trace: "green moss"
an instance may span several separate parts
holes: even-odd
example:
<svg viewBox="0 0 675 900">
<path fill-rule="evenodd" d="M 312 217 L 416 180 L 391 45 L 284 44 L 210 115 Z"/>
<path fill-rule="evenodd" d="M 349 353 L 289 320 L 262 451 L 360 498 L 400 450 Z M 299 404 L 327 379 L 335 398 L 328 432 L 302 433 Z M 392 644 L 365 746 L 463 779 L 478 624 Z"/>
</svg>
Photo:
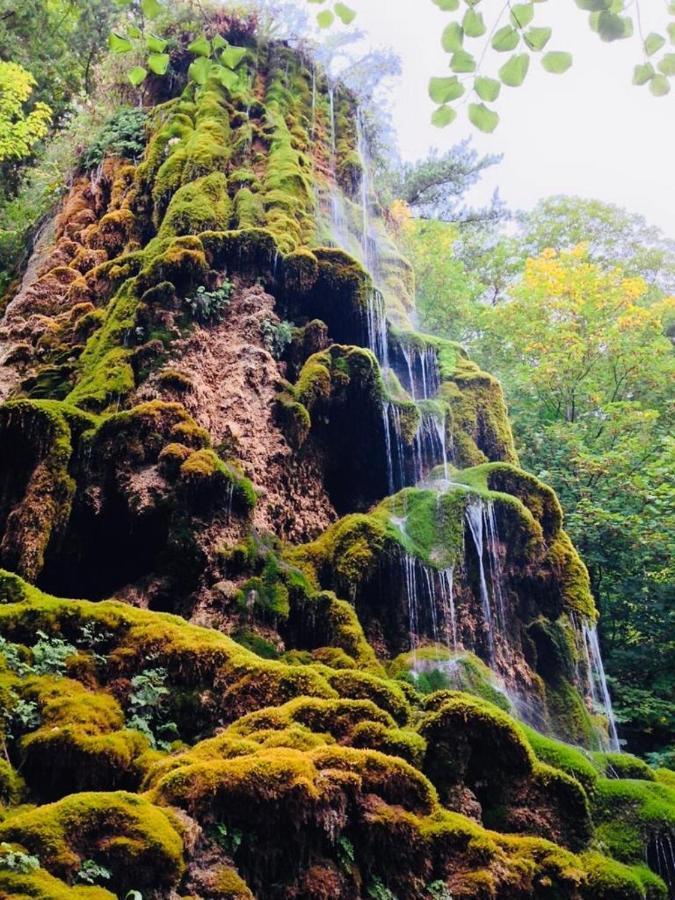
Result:
<svg viewBox="0 0 675 900">
<path fill-rule="evenodd" d="M 182 464 L 179 471 L 182 488 L 187 499 L 199 508 L 225 503 L 229 496 L 235 499 L 243 509 L 249 511 L 254 508 L 257 498 L 256 493 L 251 482 L 237 473 L 219 458 L 213 449 L 194 450 Z"/>
<path fill-rule="evenodd" d="M 390 713 L 399 724 L 405 724 L 409 721 L 411 714 L 410 706 L 401 688 L 394 682 L 383 679 L 371 674 L 353 671 L 340 671 L 327 676 L 328 683 L 337 691 L 339 696 L 344 698 L 372 700 L 379 707 Z"/>
<path fill-rule="evenodd" d="M 600 778 L 597 783 L 597 788 L 593 800 L 593 812 L 597 837 L 609 850 L 612 855 L 624 863 L 638 863 L 644 860 L 650 839 L 656 835 L 664 833 L 672 835 L 675 830 L 675 789 L 661 784 L 647 781 Z"/>
<path fill-rule="evenodd" d="M 17 900 L 79 900 L 115 900 L 115 894 L 103 888 L 84 886 L 72 886 L 54 877 L 42 868 L 26 874 L 0 869 L 0 895 Z"/>
<path fill-rule="evenodd" d="M 627 866 L 596 853 L 590 852 L 582 856 L 587 875 L 583 896 L 593 900 L 643 900 L 647 898 L 654 900 L 667 897 L 667 890 L 662 881 L 644 866 Z"/>
<path fill-rule="evenodd" d="M 160 239 L 164 238 L 198 234 L 204 231 L 227 230 L 232 214 L 232 204 L 229 197 L 227 177 L 221 172 L 214 172 L 181 187 L 172 198 L 165 215 L 158 235 Z"/>
<path fill-rule="evenodd" d="M 351 736 L 351 742 L 354 747 L 376 750 L 389 755 L 399 756 L 417 768 L 421 767 L 426 750 L 426 741 L 412 729 L 388 728 L 381 723 L 373 722 L 362 722 L 355 727 Z"/>
<path fill-rule="evenodd" d="M 395 677 L 407 677 L 409 681 L 420 693 L 427 694 L 443 689 L 448 689 L 465 692 L 487 701 L 506 712 L 510 711 L 511 707 L 507 697 L 496 685 L 494 675 L 484 662 L 472 653 L 465 652 L 454 654 L 445 647 L 437 646 L 418 647 L 415 651 L 400 655 L 389 665 L 389 672 Z"/>
<path fill-rule="evenodd" d="M 561 770 L 574 778 L 583 786 L 589 795 L 593 794 L 598 780 L 599 774 L 593 755 L 581 749 L 546 736 L 523 724 L 521 727 L 525 734 L 529 743 L 538 759 L 547 764 Z"/>
<path fill-rule="evenodd" d="M 5 806 L 16 805 L 21 799 L 25 790 L 25 784 L 23 779 L 7 760 L 0 758 L 0 804 Z"/>
<path fill-rule="evenodd" d="M 605 752 L 593 754 L 594 761 L 603 775 L 609 778 L 630 779 L 637 779 L 647 781 L 653 781 L 657 780 L 653 771 L 644 761 L 628 753 L 609 753 Z"/>
</svg>

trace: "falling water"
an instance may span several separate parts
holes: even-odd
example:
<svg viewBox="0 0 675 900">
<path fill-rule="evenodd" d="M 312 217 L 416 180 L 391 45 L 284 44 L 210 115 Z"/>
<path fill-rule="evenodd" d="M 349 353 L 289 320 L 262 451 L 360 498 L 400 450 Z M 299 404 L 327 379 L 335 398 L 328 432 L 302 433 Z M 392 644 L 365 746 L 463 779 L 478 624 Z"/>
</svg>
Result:
<svg viewBox="0 0 675 900">
<path fill-rule="evenodd" d="M 367 305 L 366 314 L 367 338 L 369 347 L 375 355 L 383 369 L 389 369 L 389 348 L 387 322 L 384 299 L 381 292 L 375 289 L 370 292 Z"/>
<path fill-rule="evenodd" d="M 317 95 L 316 65 L 312 65 L 312 106 L 311 111 L 312 117 L 311 134 L 312 140 L 314 139 L 316 130 Z"/>
<path fill-rule="evenodd" d="M 466 519 L 470 529 L 476 551 L 479 570 L 479 587 L 487 638 L 489 663 L 493 668 L 495 659 L 494 646 L 494 629 L 491 602 L 486 578 L 484 562 L 484 505 L 482 501 L 468 503 L 466 510 Z"/>
<path fill-rule="evenodd" d="M 588 685 L 590 697 L 595 708 L 601 711 L 607 720 L 609 736 L 608 749 L 615 752 L 620 752 L 621 748 L 603 663 L 598 638 L 597 627 L 584 620 L 581 625 L 581 641 L 586 663 Z"/>
<path fill-rule="evenodd" d="M 331 174 L 330 197 L 332 236 L 336 243 L 344 249 L 349 243 L 347 220 L 342 194 L 337 184 L 337 138 L 335 104 L 335 88 L 330 84 L 328 89 L 330 116 L 331 162 Z"/>
<path fill-rule="evenodd" d="M 427 347 L 421 349 L 413 345 L 400 345 L 400 351 L 405 363 L 405 372 L 397 372 L 403 384 L 413 400 L 422 399 L 431 399 L 436 396 L 440 388 L 440 379 L 438 370 L 437 355 L 433 347 Z M 421 396 L 418 395 L 421 387 Z"/>
<path fill-rule="evenodd" d="M 649 844 L 647 854 L 647 864 L 661 877 L 668 887 L 669 897 L 675 896 L 675 860 L 674 837 L 671 831 L 654 834 Z"/>
<path fill-rule="evenodd" d="M 423 563 L 417 558 L 406 553 L 402 553 L 400 558 L 402 570 L 402 579 L 407 603 L 411 648 L 413 655 L 420 645 L 423 634 L 429 636 L 435 645 L 445 645 L 449 652 L 456 652 L 458 645 L 456 613 L 453 594 L 454 584 L 454 571 L 452 567 L 439 571 Z M 405 525 L 405 520 L 396 520 L 403 531 Z"/>
<path fill-rule="evenodd" d="M 361 184 L 361 197 L 362 229 L 361 242 L 364 267 L 376 277 L 370 248 L 371 243 L 369 207 L 370 185 L 370 164 L 368 147 L 365 135 L 362 112 L 358 109 L 357 116 L 357 151 L 360 159 L 362 171 Z"/>
</svg>

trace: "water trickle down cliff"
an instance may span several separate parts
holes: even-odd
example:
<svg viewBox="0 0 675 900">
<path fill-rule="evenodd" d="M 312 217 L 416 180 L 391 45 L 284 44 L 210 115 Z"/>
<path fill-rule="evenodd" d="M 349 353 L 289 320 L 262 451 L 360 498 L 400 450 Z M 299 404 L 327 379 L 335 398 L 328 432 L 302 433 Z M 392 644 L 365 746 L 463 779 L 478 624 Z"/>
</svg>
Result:
<svg viewBox="0 0 675 900">
<path fill-rule="evenodd" d="M 562 528 L 562 512 L 553 491 L 519 468 L 501 390 L 457 345 L 411 330 L 412 274 L 390 241 L 369 177 L 367 128 L 353 96 L 283 44 L 259 45 L 241 28 L 236 40 L 248 42 L 247 76 L 233 93 L 214 81 L 182 88 L 150 110 L 147 149 L 140 165 L 109 157 L 95 173 L 79 173 L 55 223 L 53 244 L 41 250 L 2 321 L 3 403 L 0 407 L 0 643 L 5 757 L 0 763 L 0 839 L 39 859 L 39 869 L 12 870 L 0 860 L 0 890 L 8 895 L 112 897 L 137 889 L 145 897 L 664 897 L 673 881 L 673 776 L 620 753 L 603 670 L 586 570 Z M 96 888 L 78 886 L 87 859 L 109 871 Z"/>
</svg>

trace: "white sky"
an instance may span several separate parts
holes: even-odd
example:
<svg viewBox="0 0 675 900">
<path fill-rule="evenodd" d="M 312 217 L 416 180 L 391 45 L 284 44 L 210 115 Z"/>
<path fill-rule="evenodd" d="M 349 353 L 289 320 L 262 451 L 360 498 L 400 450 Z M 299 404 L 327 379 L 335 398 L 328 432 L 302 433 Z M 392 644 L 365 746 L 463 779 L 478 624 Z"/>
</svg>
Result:
<svg viewBox="0 0 675 900">
<path fill-rule="evenodd" d="M 633 66 L 641 60 L 638 38 L 605 44 L 590 30 L 584 14 L 572 0 L 551 0 L 538 6 L 535 23 L 553 26 L 553 36 L 547 49 L 570 50 L 574 55 L 574 66 L 563 76 L 548 75 L 537 63 L 532 65 L 524 85 L 516 90 L 504 86 L 497 107 L 502 119 L 493 135 L 483 135 L 470 126 L 462 114 L 451 127 L 440 131 L 429 123 L 434 106 L 426 94 L 429 77 L 449 74 L 449 57 L 441 48 L 440 35 L 451 14 L 441 12 L 430 0 L 349 0 L 349 5 L 359 12 L 355 25 L 364 30 L 373 46 L 391 46 L 402 58 L 403 76 L 393 88 L 391 98 L 402 156 L 411 160 L 424 156 L 432 145 L 442 150 L 470 135 L 479 151 L 504 154 L 503 163 L 486 173 L 475 201 L 488 197 L 497 185 L 510 208 L 530 208 L 539 198 L 557 193 L 574 194 L 617 204 L 642 215 L 675 239 L 675 81 L 668 97 L 656 99 L 646 89 L 631 85 Z M 668 20 L 664 0 L 641 0 L 644 33 L 662 29 Z M 504 4 L 503 0 L 483 0 L 481 7 L 488 25 Z M 490 76 L 510 54 L 494 54 L 485 73 Z"/>
</svg>

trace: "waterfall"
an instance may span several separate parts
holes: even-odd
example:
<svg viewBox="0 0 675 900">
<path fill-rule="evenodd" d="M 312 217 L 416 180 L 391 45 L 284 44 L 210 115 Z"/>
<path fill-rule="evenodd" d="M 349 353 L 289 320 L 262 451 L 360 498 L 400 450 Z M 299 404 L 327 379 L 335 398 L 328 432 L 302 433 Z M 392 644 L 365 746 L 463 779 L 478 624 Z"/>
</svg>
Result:
<svg viewBox="0 0 675 900">
<path fill-rule="evenodd" d="M 375 355 L 381 367 L 385 370 L 389 368 L 389 357 L 388 334 L 385 305 L 383 296 L 379 290 L 375 289 L 369 293 L 366 311 L 367 341 L 369 347 Z"/>
<path fill-rule="evenodd" d="M 342 194 L 337 184 L 337 138 L 335 104 L 335 89 L 333 85 L 328 85 L 330 120 L 331 155 L 331 174 L 330 197 L 332 235 L 335 242 L 344 249 L 349 243 L 347 220 Z"/>
<path fill-rule="evenodd" d="M 426 634 L 434 644 L 445 646 L 449 652 L 456 652 L 458 645 L 456 613 L 453 594 L 454 584 L 454 568 L 450 567 L 440 571 L 426 565 L 413 556 L 402 551 L 400 559 L 402 570 L 402 582 L 404 587 L 407 606 L 411 649 L 414 655 L 420 644 L 420 637 Z M 405 535 L 405 520 L 397 518 L 396 523 Z"/>
<path fill-rule="evenodd" d="M 620 752 L 621 748 L 601 654 L 596 626 L 585 620 L 581 624 L 581 648 L 585 657 L 587 681 L 590 699 L 595 709 L 601 712 L 607 720 L 609 736 L 607 749 L 616 752 Z"/>
<path fill-rule="evenodd" d="M 479 575 L 479 590 L 486 630 L 490 666 L 494 668 L 495 662 L 494 635 L 498 632 L 504 632 L 507 624 L 502 572 L 496 518 L 493 503 L 480 500 L 472 500 L 466 507 L 466 518 L 476 551 Z M 484 562 L 487 557 L 487 568 Z"/>
<path fill-rule="evenodd" d="M 316 122 L 317 100 L 317 89 L 316 66 L 314 62 L 312 68 L 312 101 L 311 114 L 312 116 L 311 133 L 312 140 L 314 140 L 316 131 Z"/>
<path fill-rule="evenodd" d="M 397 405 L 388 401 L 383 401 L 383 422 L 385 437 L 390 495 L 406 486 L 405 461 L 405 447 L 402 435 L 402 429 L 399 409 Z"/>
<path fill-rule="evenodd" d="M 656 871 L 668 887 L 668 897 L 675 896 L 675 860 L 674 837 L 672 832 L 667 831 L 654 834 L 650 841 L 647 852 L 647 864 Z"/>
<path fill-rule="evenodd" d="M 492 610 L 485 572 L 484 559 L 484 505 L 482 501 L 473 501 L 466 506 L 466 518 L 473 540 L 476 551 L 479 570 L 479 588 L 488 645 L 488 657 L 490 666 L 494 667 L 495 658 L 494 647 L 494 630 Z"/>
<path fill-rule="evenodd" d="M 437 395 L 440 388 L 440 375 L 438 369 L 437 353 L 433 347 L 426 346 L 422 349 L 414 345 L 405 345 L 401 342 L 399 349 L 405 363 L 405 370 L 397 372 L 403 385 L 413 400 L 423 400 L 432 399 Z"/>
<path fill-rule="evenodd" d="M 362 172 L 360 191 L 362 222 L 362 230 L 361 241 L 363 261 L 365 269 L 373 274 L 375 279 L 376 273 L 371 257 L 370 246 L 371 242 L 370 231 L 369 201 L 370 191 L 370 161 L 363 121 L 362 111 L 358 109 L 356 118 L 357 128 L 357 150 L 361 164 Z"/>
</svg>

